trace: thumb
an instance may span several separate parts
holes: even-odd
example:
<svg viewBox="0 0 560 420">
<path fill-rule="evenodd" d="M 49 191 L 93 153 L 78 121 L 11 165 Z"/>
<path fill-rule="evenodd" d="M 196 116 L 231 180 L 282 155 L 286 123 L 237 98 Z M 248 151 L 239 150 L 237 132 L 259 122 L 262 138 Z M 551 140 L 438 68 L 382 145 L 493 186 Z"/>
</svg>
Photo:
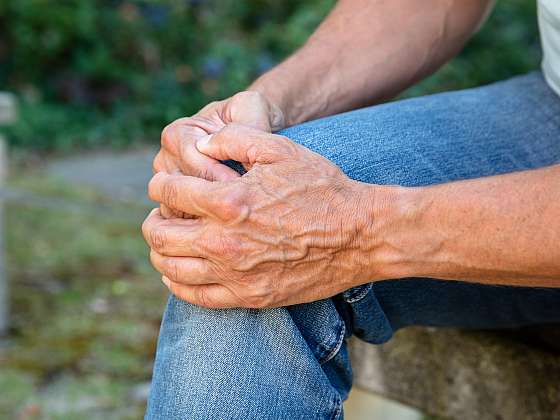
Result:
<svg viewBox="0 0 560 420">
<path fill-rule="evenodd" d="M 249 107 L 241 108 L 241 112 L 238 112 L 237 106 L 232 112 L 232 116 L 231 121 L 269 133 L 282 129 L 285 125 L 285 119 L 283 113 L 279 107 L 271 103 L 266 103 L 256 107 Z"/>
<path fill-rule="evenodd" d="M 282 110 L 275 104 L 270 101 L 262 94 L 256 91 L 244 91 L 236 94 L 228 100 L 224 101 L 224 113 L 228 116 L 227 121 L 244 125 L 267 132 L 277 131 L 285 126 L 285 119 Z"/>
<path fill-rule="evenodd" d="M 244 126 L 236 124 L 229 124 L 221 130 L 213 135 L 199 140 L 196 144 L 197 149 L 202 153 L 215 159 L 222 160 L 235 160 L 244 164 L 267 163 L 277 162 L 292 156 L 297 145 L 286 138 L 281 136 L 268 133 Z"/>
</svg>

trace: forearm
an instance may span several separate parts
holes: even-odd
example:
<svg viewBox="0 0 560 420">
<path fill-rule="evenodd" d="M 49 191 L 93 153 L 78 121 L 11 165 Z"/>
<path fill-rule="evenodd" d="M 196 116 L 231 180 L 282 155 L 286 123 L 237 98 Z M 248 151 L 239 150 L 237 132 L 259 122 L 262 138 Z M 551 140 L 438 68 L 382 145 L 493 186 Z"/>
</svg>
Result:
<svg viewBox="0 0 560 420">
<path fill-rule="evenodd" d="M 388 277 L 423 277 L 470 281 L 493 284 L 545 287 L 560 287 L 560 164 L 548 168 L 421 188 L 409 188 L 385 189 L 393 192 L 384 211 L 393 215 L 384 222 L 373 224 L 377 243 L 377 251 L 371 252 L 378 259 L 371 264 L 386 267 Z M 376 219 L 383 220 L 382 212 Z"/>
<path fill-rule="evenodd" d="M 382 101 L 395 95 L 422 78 L 428 75 L 457 53 L 478 26 L 493 0 L 428 0 L 420 2 L 416 0 L 341 0 L 304 46 L 288 59 L 257 80 L 250 88 L 261 92 L 283 110 L 289 125 Z"/>
</svg>

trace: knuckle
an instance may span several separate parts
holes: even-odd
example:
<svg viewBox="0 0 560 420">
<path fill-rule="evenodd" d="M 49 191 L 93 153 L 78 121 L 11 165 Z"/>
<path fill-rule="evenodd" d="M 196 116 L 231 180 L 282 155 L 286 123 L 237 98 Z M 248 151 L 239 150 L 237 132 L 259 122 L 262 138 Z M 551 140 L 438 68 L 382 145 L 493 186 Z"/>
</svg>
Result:
<svg viewBox="0 0 560 420">
<path fill-rule="evenodd" d="M 164 159 L 162 155 L 162 151 L 159 151 L 155 157 L 153 161 L 152 168 L 154 173 L 160 172 L 165 170 Z"/>
<path fill-rule="evenodd" d="M 216 307 L 216 302 L 213 301 L 210 296 L 205 287 L 199 287 L 195 288 L 193 293 L 195 302 L 200 306 L 207 308 L 211 308 Z"/>
<path fill-rule="evenodd" d="M 275 134 L 271 136 L 272 141 L 270 146 L 273 148 L 276 153 L 293 155 L 297 153 L 299 146 L 288 138 L 289 137 Z"/>
<path fill-rule="evenodd" d="M 148 238 L 152 249 L 161 254 L 164 252 L 167 244 L 167 236 L 165 230 L 161 229 L 153 229 L 148 232 Z"/>
<path fill-rule="evenodd" d="M 164 149 L 171 150 L 173 145 L 174 138 L 173 133 L 175 129 L 175 123 L 172 123 L 168 125 L 162 130 L 161 137 L 161 145 Z"/>
<path fill-rule="evenodd" d="M 178 187 L 176 181 L 172 180 L 171 181 L 164 183 L 161 188 L 161 196 L 162 202 L 175 209 L 178 199 Z"/>
<path fill-rule="evenodd" d="M 230 191 L 224 195 L 220 203 L 221 208 L 224 219 L 229 220 L 235 220 L 239 219 L 246 210 L 246 203 L 244 191 L 243 192 L 241 188 L 237 188 Z"/>
<path fill-rule="evenodd" d="M 171 281 L 176 282 L 180 282 L 181 278 L 180 273 L 180 269 L 179 264 L 176 259 L 170 258 L 166 258 L 164 262 L 164 268 L 165 274 Z"/>
<path fill-rule="evenodd" d="M 220 102 L 221 101 L 217 101 L 215 100 L 210 102 L 203 108 L 214 108 L 218 106 Z"/>
<path fill-rule="evenodd" d="M 273 146 L 272 144 L 269 150 L 265 152 L 261 152 L 261 149 L 257 143 L 253 143 L 249 145 L 246 151 L 246 155 L 248 158 L 249 162 L 256 162 L 260 160 L 271 161 L 274 155 L 272 148 Z"/>
<path fill-rule="evenodd" d="M 158 190 L 157 179 L 156 181 L 157 174 L 151 178 L 151 179 L 148 184 L 148 195 L 150 199 L 154 201 L 159 201 L 157 200 L 158 196 Z"/>
<path fill-rule="evenodd" d="M 143 236 L 148 243 L 149 241 L 149 228 L 148 219 L 146 219 L 142 224 L 141 229 Z"/>
<path fill-rule="evenodd" d="M 246 302 L 250 307 L 259 309 L 266 308 L 272 306 L 274 299 L 274 292 L 269 282 L 260 282 L 262 283 L 255 284 L 249 287 L 248 292 L 246 296 Z"/>
<path fill-rule="evenodd" d="M 207 281 L 211 280 L 221 284 L 224 280 L 224 276 L 220 275 L 220 271 L 214 265 L 209 262 L 209 264 L 206 264 L 201 267 L 199 272 L 197 273 L 200 278 Z"/>
<path fill-rule="evenodd" d="M 200 166 L 193 171 L 193 175 L 198 177 L 202 179 L 213 181 L 215 178 L 210 168 L 206 166 Z"/>
<path fill-rule="evenodd" d="M 259 102 L 262 98 L 262 96 L 259 92 L 255 91 L 243 91 L 236 93 L 233 97 L 234 99 L 245 100 L 259 100 Z"/>
</svg>

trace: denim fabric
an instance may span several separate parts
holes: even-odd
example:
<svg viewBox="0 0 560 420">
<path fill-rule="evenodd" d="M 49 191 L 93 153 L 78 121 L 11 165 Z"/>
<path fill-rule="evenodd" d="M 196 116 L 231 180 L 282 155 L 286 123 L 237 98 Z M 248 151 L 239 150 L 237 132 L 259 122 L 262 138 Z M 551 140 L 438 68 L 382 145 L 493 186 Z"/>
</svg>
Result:
<svg viewBox="0 0 560 420">
<path fill-rule="evenodd" d="M 371 343 L 381 343 L 390 339 L 396 329 L 411 325 L 452 326 L 472 328 L 506 328 L 534 324 L 560 322 L 560 289 L 487 286 L 462 282 L 412 278 L 378 282 L 357 287 L 331 299 L 283 308 L 266 310 L 210 310 L 197 307 L 171 297 L 162 323 L 146 419 L 342 419 L 342 403 L 350 389 L 352 377 L 345 340 L 351 333 Z M 560 162 L 560 99 L 545 83 L 538 72 L 485 87 L 389 103 L 313 121 L 284 130 L 280 133 L 321 154 L 341 167 L 351 178 L 369 183 L 419 186 L 536 168 Z"/>
</svg>

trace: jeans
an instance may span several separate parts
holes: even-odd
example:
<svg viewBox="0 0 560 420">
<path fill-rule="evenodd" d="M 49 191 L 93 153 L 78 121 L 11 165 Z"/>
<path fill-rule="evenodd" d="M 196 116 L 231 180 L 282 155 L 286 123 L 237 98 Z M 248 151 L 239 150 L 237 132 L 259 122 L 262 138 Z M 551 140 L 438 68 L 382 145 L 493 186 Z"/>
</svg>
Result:
<svg viewBox="0 0 560 420">
<path fill-rule="evenodd" d="M 509 328 L 560 321 L 560 289 L 495 286 L 455 281 L 411 278 L 376 282 L 354 288 L 332 298 L 311 303 L 266 310 L 241 309 L 209 310 L 170 297 L 161 328 L 146 419 L 339 419 L 343 417 L 342 404 L 351 387 L 352 373 L 345 340 L 352 334 L 375 345 L 389 340 L 397 329 L 411 325 L 450 326 L 469 328 Z M 335 163 L 351 178 L 367 183 L 418 186 L 538 168 L 560 162 L 560 98 L 549 89 L 539 71 L 480 88 L 440 94 L 379 105 L 305 123 L 282 131 L 283 135 L 321 154 Z"/>
</svg>

